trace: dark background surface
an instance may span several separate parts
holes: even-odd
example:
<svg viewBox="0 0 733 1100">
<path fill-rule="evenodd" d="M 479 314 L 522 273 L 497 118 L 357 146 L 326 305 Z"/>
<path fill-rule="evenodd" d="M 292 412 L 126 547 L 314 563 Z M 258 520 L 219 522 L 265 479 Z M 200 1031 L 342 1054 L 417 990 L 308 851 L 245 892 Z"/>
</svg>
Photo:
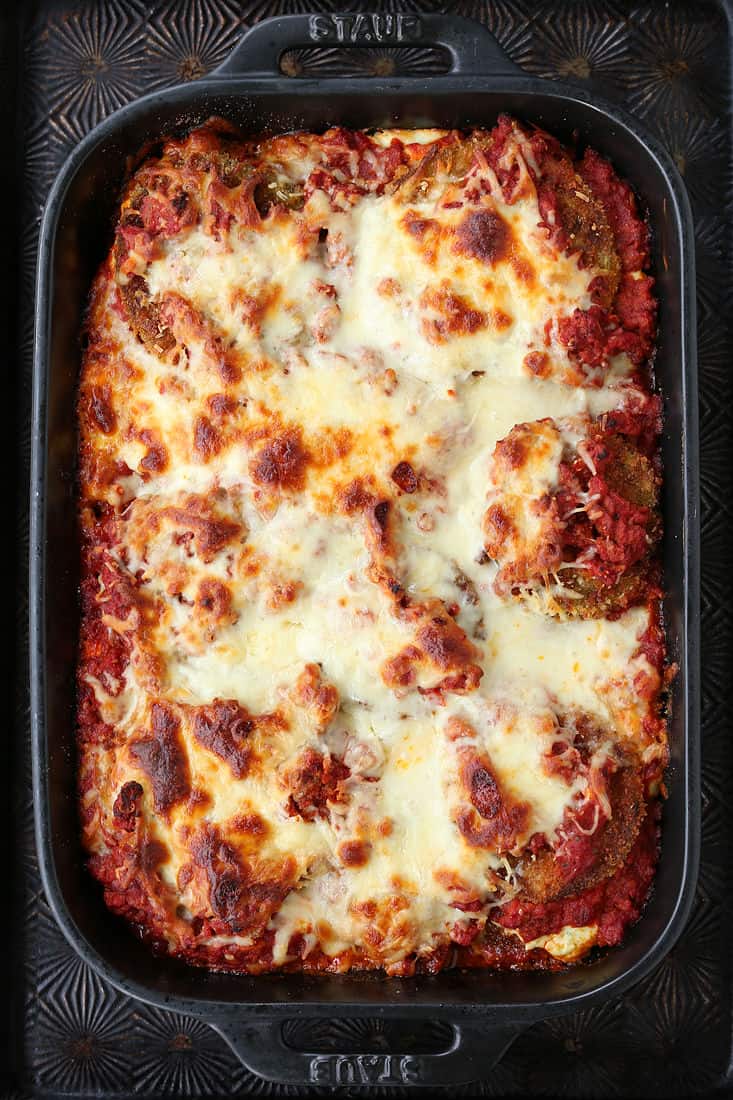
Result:
<svg viewBox="0 0 733 1100">
<path fill-rule="evenodd" d="M 656 133 L 673 155 L 689 189 L 696 223 L 701 391 L 703 755 L 703 859 L 695 906 L 687 930 L 668 958 L 634 990 L 600 1008 L 535 1025 L 521 1036 L 485 1082 L 452 1091 L 454 1095 L 607 1097 L 733 1094 L 733 838 L 731 680 L 733 661 L 733 363 L 731 359 L 731 146 L 730 133 L 731 43 L 725 3 L 559 2 L 551 0 L 469 0 L 463 3 L 325 3 L 219 0 L 86 0 L 78 4 L 51 0 L 0 8 L 0 124 L 7 135 L 0 172 L 5 269 L 0 330 L 6 361 L 5 429 L 0 435 L 6 467 L 13 470 L 15 527 L 7 543 L 17 551 L 16 577 L 5 564 L 6 633 L 15 662 L 3 661 L 8 711 L 0 842 L 13 876 L 5 883 L 1 919 L 7 927 L 0 963 L 0 1100 L 39 1094 L 108 1097 L 295 1095 L 294 1090 L 262 1082 L 241 1068 L 225 1043 L 204 1024 L 129 1001 L 102 982 L 73 953 L 54 924 L 40 886 L 34 853 L 28 741 L 26 576 L 33 288 L 38 227 L 48 187 L 67 153 L 99 120 L 143 92 L 200 76 L 224 59 L 245 27 L 266 16 L 298 11 L 361 10 L 449 11 L 478 18 L 493 31 L 510 56 L 530 74 L 574 82 L 626 107 Z M 416 47 L 354 51 L 296 50 L 284 62 L 288 74 L 346 73 L 425 74 L 435 70 L 441 59 Z M 378 1021 L 298 1021 L 289 1026 L 290 1039 L 327 1050 L 390 1050 L 389 1029 Z M 343 1095 L 405 1094 L 406 1089 L 341 1089 Z M 329 1095 L 331 1090 L 311 1089 L 297 1095 Z"/>
</svg>

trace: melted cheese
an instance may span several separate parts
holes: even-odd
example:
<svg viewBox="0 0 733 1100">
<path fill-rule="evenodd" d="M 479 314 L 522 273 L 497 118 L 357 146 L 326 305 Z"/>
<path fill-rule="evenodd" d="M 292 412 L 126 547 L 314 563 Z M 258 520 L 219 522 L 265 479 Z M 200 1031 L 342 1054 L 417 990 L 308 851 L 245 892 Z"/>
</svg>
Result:
<svg viewBox="0 0 733 1100">
<path fill-rule="evenodd" d="M 455 808 L 466 802 L 445 728 L 453 717 L 467 720 L 503 791 L 531 808 L 522 843 L 538 831 L 552 839 L 583 783 L 548 775 L 542 763 L 552 739 L 540 718 L 559 706 L 589 712 L 616 736 L 639 737 L 646 704 L 634 694 L 634 677 L 648 667 L 636 650 L 650 613 L 642 606 L 609 621 L 557 622 L 529 606 L 502 602 L 492 588 L 497 566 L 479 563 L 493 448 L 517 423 L 598 415 L 621 404 L 628 363 L 620 356 L 603 385 L 564 385 L 567 350 L 552 342 L 550 377 L 530 377 L 523 364 L 530 351 L 547 350 L 546 325 L 559 312 L 588 308 L 594 271 L 553 248 L 542 228 L 535 192 L 509 206 L 489 170 L 472 182 L 485 185 L 486 203 L 512 233 L 514 259 L 490 264 L 451 245 L 464 210 L 440 208 L 439 199 L 403 204 L 397 195 L 369 195 L 345 212 L 316 190 L 299 215 L 272 217 L 261 229 L 234 229 L 217 240 L 200 225 L 171 238 L 144 273 L 153 300 L 181 294 L 198 310 L 242 368 L 239 381 L 223 381 L 210 345 L 196 331 L 178 338 L 186 354 L 160 358 L 135 339 L 114 307 L 114 280 L 103 290 L 99 307 L 105 336 L 122 348 L 111 377 L 118 428 L 109 438 L 90 433 L 91 447 L 110 452 L 132 472 L 87 491 L 127 507 L 118 560 L 158 604 L 144 644 L 162 659 L 159 681 L 151 696 L 138 640 L 117 696 L 89 676 L 104 719 L 114 726 L 122 745 L 148 727 L 151 697 L 179 709 L 193 787 L 209 795 L 198 819 L 226 830 L 242 812 L 254 812 L 269 826 L 256 851 L 259 861 L 296 860 L 295 885 L 270 920 L 276 965 L 285 962 L 294 933 L 331 955 L 356 947 L 371 951 L 369 903 L 405 898 L 405 908 L 384 931 L 380 957 L 389 967 L 411 952 L 426 953 L 466 916 L 435 869 L 455 874 L 484 907 L 501 900 L 492 872 L 506 865 L 505 854 L 469 845 L 455 822 Z M 379 672 L 385 664 L 414 643 L 414 630 L 368 573 L 370 555 L 362 517 L 338 510 L 338 491 L 358 479 L 392 500 L 398 519 L 398 575 L 410 599 L 458 604 L 457 621 L 474 643 L 482 681 L 473 693 L 430 696 L 442 673 L 426 666 L 412 690 L 392 691 Z M 266 765 L 238 779 L 224 760 L 197 742 L 186 714 L 217 699 L 234 700 L 253 715 L 283 711 L 288 723 L 262 747 Z M 200 907 L 195 885 L 175 887 L 189 853 L 186 804 L 156 817 L 145 773 L 126 749 L 93 751 L 107 800 L 131 777 L 144 784 L 146 811 L 169 852 L 161 873 L 187 913 Z M 283 772 L 308 747 L 352 762 L 346 803 L 309 822 L 288 812 Z M 185 509 L 188 493 L 213 502 L 240 533 L 205 559 L 174 525 L 145 526 L 161 509 Z M 308 459 L 297 488 L 263 486 L 254 475 L 263 438 L 296 424 Z M 337 689 L 341 706 L 326 731 L 318 731 L 292 699 L 292 687 L 307 664 Z M 563 444 L 563 432 L 546 427 L 547 449 L 517 488 L 517 509 L 553 484 Z M 432 291 L 457 295 L 486 320 L 440 337 L 445 298 L 430 299 Z M 213 420 L 211 399 L 224 393 L 231 399 L 213 452 L 196 449 L 197 423 Z M 575 957 L 595 930 L 568 929 L 534 943 L 560 958 Z M 432 257 L 404 224 L 406 215 L 437 224 L 442 235 Z M 390 474 L 404 460 L 422 477 L 418 493 L 398 492 Z M 229 593 L 225 614 L 205 611 L 200 586 L 215 582 Z M 369 846 L 362 866 L 344 865 L 340 845 L 357 835 Z M 168 457 L 161 469 L 143 461 L 149 445 L 138 429 L 153 432 Z M 501 700 L 510 700 L 517 718 L 510 723 L 495 716 Z M 247 934 L 211 937 L 211 944 L 247 945 Z M 262 306 L 255 321 L 245 319 L 251 300 Z M 439 134 L 426 130 L 410 140 L 431 143 Z M 89 364 L 83 387 L 99 383 Z M 326 246 L 313 229 L 328 228 Z"/>
<path fill-rule="evenodd" d="M 542 948 L 554 957 L 566 962 L 571 962 L 583 956 L 597 941 L 598 925 L 593 925 L 577 927 L 570 925 L 566 925 L 556 933 L 538 937 L 531 941 L 525 942 L 525 948 L 529 950 Z"/>
</svg>

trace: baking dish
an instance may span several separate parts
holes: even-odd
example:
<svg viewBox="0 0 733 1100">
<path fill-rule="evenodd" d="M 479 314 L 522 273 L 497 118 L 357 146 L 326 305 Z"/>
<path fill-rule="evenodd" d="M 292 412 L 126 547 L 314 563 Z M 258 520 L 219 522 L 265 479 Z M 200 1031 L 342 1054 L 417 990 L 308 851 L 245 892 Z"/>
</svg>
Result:
<svg viewBox="0 0 733 1100">
<path fill-rule="evenodd" d="M 210 78 L 142 98 L 101 124 L 71 155 L 54 185 L 44 214 L 39 253 L 35 358 L 31 557 L 31 691 L 37 838 L 42 875 L 54 913 L 73 946 L 101 974 L 130 995 L 200 1017 L 219 1029 L 250 1069 L 271 1080 L 333 1084 L 454 1084 L 483 1077 L 520 1029 L 552 1014 L 573 1010 L 618 993 L 656 964 L 679 935 L 693 898 L 699 837 L 697 433 L 691 216 L 683 186 L 668 156 L 629 118 L 610 106 L 591 103 L 577 90 L 530 79 L 506 59 L 491 36 L 478 23 L 442 16 L 318 16 L 287 16 L 262 23 L 246 35 L 229 59 Z M 105 908 L 100 893 L 86 872 L 77 833 L 73 717 L 76 628 L 77 549 L 74 497 L 74 390 L 80 355 L 78 331 L 90 280 L 107 247 L 118 186 L 137 150 L 173 130 L 189 128 L 218 113 L 251 132 L 383 125 L 461 127 L 491 125 L 501 110 L 539 124 L 567 141 L 574 133 L 609 157 L 647 204 L 654 229 L 653 256 L 660 300 L 660 340 L 656 372 L 665 401 L 664 463 L 666 618 L 671 657 L 680 667 L 672 691 L 670 798 L 665 808 L 662 855 L 654 892 L 643 918 L 620 947 L 590 964 L 562 973 L 445 972 L 432 978 L 384 979 L 373 975 L 245 977 L 211 974 L 151 956 Z M 282 1022 L 295 1015 L 444 1019 L 453 1026 L 449 1047 L 435 1054 L 329 1055 L 295 1050 L 282 1040 Z M 284 49 L 311 44 L 393 45 L 408 42 L 443 46 L 450 56 L 450 72 L 432 78 L 291 80 L 280 75 L 277 60 Z"/>
</svg>

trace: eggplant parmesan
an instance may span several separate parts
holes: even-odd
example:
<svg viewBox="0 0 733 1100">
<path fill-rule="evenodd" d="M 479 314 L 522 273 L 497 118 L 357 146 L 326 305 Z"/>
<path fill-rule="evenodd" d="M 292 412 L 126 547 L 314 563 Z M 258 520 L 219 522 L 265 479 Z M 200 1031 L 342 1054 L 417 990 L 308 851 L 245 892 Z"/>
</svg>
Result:
<svg viewBox="0 0 733 1100">
<path fill-rule="evenodd" d="M 108 904 L 158 950 L 209 968 L 235 971 L 380 969 L 397 976 L 449 967 L 563 968 L 597 947 L 617 944 L 643 907 L 653 878 L 667 746 L 663 701 L 668 670 L 660 612 L 660 402 L 650 382 L 657 319 L 647 230 L 630 187 L 591 149 L 578 156 L 541 131 L 502 116 L 492 130 L 295 133 L 253 141 L 217 120 L 150 153 L 124 188 L 113 244 L 92 288 L 78 401 L 82 605 L 78 676 L 79 794 L 84 843 Z"/>
</svg>

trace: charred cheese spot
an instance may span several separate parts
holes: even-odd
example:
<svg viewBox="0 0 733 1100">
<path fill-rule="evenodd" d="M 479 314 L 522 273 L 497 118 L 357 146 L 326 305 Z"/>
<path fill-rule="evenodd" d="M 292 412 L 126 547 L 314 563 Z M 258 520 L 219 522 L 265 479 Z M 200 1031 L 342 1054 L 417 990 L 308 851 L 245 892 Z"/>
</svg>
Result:
<svg viewBox="0 0 733 1100">
<path fill-rule="evenodd" d="M 437 258 L 443 232 L 440 222 L 434 219 L 420 217 L 413 211 L 408 211 L 402 219 L 401 224 L 420 252 L 426 264 L 434 265 Z"/>
<path fill-rule="evenodd" d="M 478 656 L 478 650 L 468 639 L 450 616 L 438 614 L 430 616 L 429 620 L 420 626 L 416 634 L 416 640 L 424 652 L 438 668 L 446 670 L 468 663 Z"/>
<path fill-rule="evenodd" d="M 204 461 L 217 454 L 222 446 L 222 439 L 219 432 L 206 416 L 199 416 L 196 420 L 194 426 L 194 448 Z"/>
<path fill-rule="evenodd" d="M 402 219 L 402 223 L 410 234 L 419 239 L 424 238 L 426 234 L 432 231 L 440 229 L 440 223 L 433 219 L 426 219 L 417 217 L 412 211 L 408 211 Z"/>
<path fill-rule="evenodd" d="M 262 930 L 294 884 L 296 871 L 295 859 L 285 856 L 280 863 L 258 866 L 245 861 L 221 830 L 211 825 L 204 825 L 191 843 L 191 852 L 194 865 L 205 875 L 210 911 L 215 919 L 221 922 L 221 932 L 254 934 Z"/>
<path fill-rule="evenodd" d="M 253 479 L 259 484 L 271 488 L 277 488 L 289 490 L 300 490 L 304 487 L 306 471 L 310 455 L 303 445 L 302 430 L 299 427 L 283 431 L 264 446 L 249 464 Z"/>
<path fill-rule="evenodd" d="M 210 396 L 207 401 L 212 417 L 218 420 L 221 420 L 232 414 L 237 409 L 237 403 L 231 396 L 222 393 L 218 393 Z"/>
<path fill-rule="evenodd" d="M 198 309 L 184 296 L 177 292 L 169 291 L 162 296 L 159 307 L 160 316 L 178 343 L 184 347 L 197 346 L 201 349 L 206 366 L 211 372 L 216 372 L 225 383 L 234 384 L 240 380 L 242 371 L 235 354 L 227 344 L 225 336 L 213 319 L 205 315 L 203 311 Z"/>
<path fill-rule="evenodd" d="M 427 289 L 421 296 L 419 304 L 424 314 L 421 321 L 421 325 L 424 336 L 431 344 L 441 344 L 456 336 L 471 335 L 488 324 L 487 314 L 473 306 L 466 298 L 452 291 L 445 286 Z"/>
<path fill-rule="evenodd" d="M 488 315 L 488 322 L 490 327 L 497 332 L 501 332 L 510 328 L 514 322 L 513 317 L 500 309 L 492 309 Z"/>
<path fill-rule="evenodd" d="M 263 323 L 268 315 L 275 310 L 282 293 L 282 288 L 276 284 L 267 287 L 259 296 L 248 295 L 242 288 L 236 288 L 231 298 L 232 311 L 239 312 L 244 323 L 256 334 L 260 334 Z"/>
<path fill-rule="evenodd" d="M 500 504 L 492 504 L 488 509 L 485 517 L 484 532 L 486 540 L 485 545 L 490 556 L 498 559 L 506 542 L 515 534 L 515 528 L 510 517 Z"/>
<path fill-rule="evenodd" d="M 212 805 L 212 797 L 204 790 L 197 787 L 193 787 L 189 795 L 186 807 L 188 815 L 193 818 L 200 816 Z"/>
<path fill-rule="evenodd" d="M 270 827 L 266 821 L 256 812 L 239 814 L 231 820 L 230 825 L 233 830 L 237 832 L 253 838 L 264 838 L 270 833 Z"/>
<path fill-rule="evenodd" d="M 214 753 L 227 763 L 236 779 L 241 779 L 246 776 L 257 759 L 250 742 L 250 736 L 258 725 L 258 721 L 233 700 L 215 700 L 210 706 L 197 708 L 193 717 L 193 732 L 196 739 L 203 747 Z"/>
<path fill-rule="evenodd" d="M 140 850 L 140 866 L 143 873 L 157 872 L 159 868 L 169 860 L 170 856 L 170 852 L 167 846 L 159 839 L 147 839 L 142 842 Z"/>
<path fill-rule="evenodd" d="M 528 813 L 528 804 L 512 801 L 501 790 L 487 758 L 464 751 L 461 755 L 461 780 L 468 794 L 471 806 L 460 808 L 456 815 L 456 823 L 461 833 L 469 844 L 476 847 L 487 847 L 502 851 L 509 851 L 516 846 L 518 834 L 526 828 Z"/>
<path fill-rule="evenodd" d="M 312 822 L 317 818 L 327 818 L 329 814 L 329 804 L 343 802 L 346 798 L 346 789 L 344 783 L 350 773 L 350 769 L 337 757 L 325 756 L 312 749 L 306 749 L 293 765 L 284 771 L 281 782 L 289 793 L 286 806 L 287 812 L 308 822 Z"/>
<path fill-rule="evenodd" d="M 113 812 L 115 824 L 129 833 L 135 828 L 136 821 L 141 817 L 141 808 L 140 803 L 144 793 L 141 785 L 135 781 L 128 781 L 121 788 L 113 804 Z"/>
<path fill-rule="evenodd" d="M 511 265 L 516 278 L 528 288 L 533 288 L 536 282 L 536 272 L 530 260 L 516 253 L 511 255 L 510 260 Z"/>
<path fill-rule="evenodd" d="M 301 581 L 276 581 L 268 586 L 266 601 L 266 605 L 269 611 L 277 611 L 284 607 L 293 603 L 297 598 L 303 586 Z"/>
<path fill-rule="evenodd" d="M 319 731 L 325 730 L 332 720 L 338 710 L 340 701 L 338 692 L 334 685 L 324 681 L 321 670 L 317 664 L 307 664 L 295 683 L 293 698 L 295 703 L 312 715 Z"/>
<path fill-rule="evenodd" d="M 152 549 L 151 544 L 161 541 L 180 546 L 190 543 L 195 554 L 206 565 L 244 534 L 242 523 L 221 513 L 218 509 L 219 501 L 215 494 L 208 498 L 195 494 L 186 494 L 181 497 L 179 503 L 169 504 L 154 498 L 141 498 L 132 505 L 126 523 L 126 536 L 142 558 L 149 557 Z"/>
<path fill-rule="evenodd" d="M 168 464 L 168 456 L 167 451 L 155 432 L 150 430 L 144 430 L 139 433 L 139 439 L 146 448 L 145 453 L 138 464 L 145 475 L 159 474 L 165 470 Z"/>
<path fill-rule="evenodd" d="M 454 251 L 474 258 L 487 265 L 493 265 L 506 258 L 512 244 L 512 232 L 510 227 L 496 211 L 488 209 L 468 213 L 460 222 L 455 233 Z"/>
<path fill-rule="evenodd" d="M 151 710 L 151 723 L 150 736 L 132 742 L 130 749 L 132 756 L 148 777 L 152 786 L 153 799 L 156 812 L 165 815 L 178 803 L 186 799 L 190 791 L 190 776 L 187 756 L 181 737 L 181 723 L 176 714 L 161 703 L 153 703 Z"/>
<path fill-rule="evenodd" d="M 419 486 L 419 481 L 417 475 L 408 461 L 401 461 L 393 470 L 391 474 L 391 478 L 402 492 L 410 494 L 415 493 Z"/>
<path fill-rule="evenodd" d="M 387 277 L 380 280 L 376 288 L 379 295 L 389 298 L 393 298 L 399 295 L 401 288 L 399 282 L 393 278 Z"/>
<path fill-rule="evenodd" d="M 315 466 L 325 469 L 338 463 L 349 455 L 352 450 L 354 442 L 353 434 L 349 429 L 341 428 L 321 432 L 309 442 L 309 454 Z"/>
<path fill-rule="evenodd" d="M 541 378 L 549 376 L 551 366 L 548 355 L 544 352 L 532 352 L 524 357 L 523 363 L 528 372 L 537 377 Z"/>
<path fill-rule="evenodd" d="M 372 544 L 381 552 L 387 554 L 393 553 L 395 548 L 395 539 L 393 527 L 393 521 L 394 511 L 390 501 L 382 500 L 367 508 L 368 535 Z"/>
<path fill-rule="evenodd" d="M 111 390 L 109 386 L 92 387 L 89 398 L 89 410 L 92 418 L 100 430 L 106 434 L 113 434 L 117 427 L 117 421 L 112 402 Z"/>
<path fill-rule="evenodd" d="M 215 579 L 205 578 L 200 582 L 198 587 L 197 604 L 200 609 L 215 622 L 233 622 L 237 616 L 232 614 L 232 593 L 228 586 Z"/>
<path fill-rule="evenodd" d="M 338 505 L 345 514 L 351 516 L 363 511 L 375 501 L 370 489 L 363 479 L 358 478 L 338 490 L 336 495 Z"/>
<path fill-rule="evenodd" d="M 421 660 L 422 654 L 416 646 L 408 646 L 384 663 L 381 670 L 382 678 L 387 686 L 394 690 L 407 689 L 415 683 L 417 678 L 414 665 Z"/>
<path fill-rule="evenodd" d="M 438 884 L 450 894 L 452 906 L 465 912 L 475 912 L 483 909 L 483 902 L 480 895 L 465 882 L 456 871 L 443 868 L 439 868 L 433 871 L 433 877 Z"/>
<path fill-rule="evenodd" d="M 371 845 L 367 842 L 356 840 L 346 841 L 339 845 L 338 853 L 339 858 L 344 865 L 348 867 L 361 867 L 365 866 L 369 859 L 371 849 Z"/>
<path fill-rule="evenodd" d="M 448 739 L 452 741 L 467 737 L 473 737 L 475 733 L 474 729 L 467 720 L 453 715 L 447 722 L 445 731 Z"/>
<path fill-rule="evenodd" d="M 422 604 L 411 604 L 402 599 L 397 614 L 402 620 L 414 626 L 414 642 L 384 663 L 380 672 L 384 683 L 399 695 L 414 687 L 422 694 L 442 700 L 446 693 L 466 694 L 476 690 L 483 675 L 483 668 L 477 663 L 481 653 L 438 600 Z"/>
</svg>

